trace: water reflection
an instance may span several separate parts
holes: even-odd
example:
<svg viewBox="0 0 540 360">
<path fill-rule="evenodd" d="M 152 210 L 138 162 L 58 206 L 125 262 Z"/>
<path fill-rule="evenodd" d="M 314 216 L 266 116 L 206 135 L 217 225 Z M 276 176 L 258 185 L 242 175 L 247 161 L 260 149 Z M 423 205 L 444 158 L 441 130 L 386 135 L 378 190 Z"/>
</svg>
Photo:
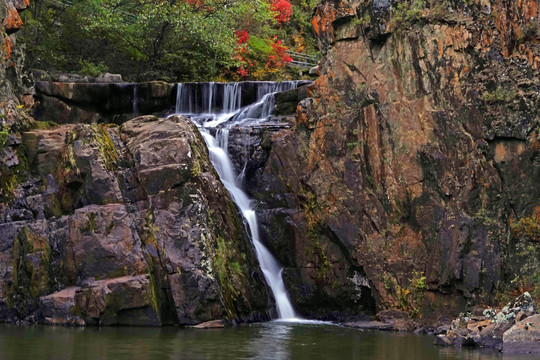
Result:
<svg viewBox="0 0 540 360">
<path fill-rule="evenodd" d="M 274 359 L 278 360 L 291 359 L 290 348 L 291 332 L 293 328 L 290 324 L 274 322 L 258 325 L 251 340 L 248 344 L 246 350 L 250 352 L 251 358 L 258 359 Z"/>
<path fill-rule="evenodd" d="M 304 323 L 271 322 L 224 329 L 205 330 L 173 328 L 70 328 L 37 326 L 29 327 L 20 327 L 0 325 L 0 359 L 14 360 L 37 359 L 103 359 L 107 360 L 140 359 L 293 359 L 334 359 L 435 360 L 439 359 L 458 360 L 518 360 L 531 359 L 530 356 L 517 357 L 505 356 L 497 352 L 437 347 L 433 345 L 433 338 L 408 334 L 397 334 L 362 331 L 324 324 Z"/>
</svg>

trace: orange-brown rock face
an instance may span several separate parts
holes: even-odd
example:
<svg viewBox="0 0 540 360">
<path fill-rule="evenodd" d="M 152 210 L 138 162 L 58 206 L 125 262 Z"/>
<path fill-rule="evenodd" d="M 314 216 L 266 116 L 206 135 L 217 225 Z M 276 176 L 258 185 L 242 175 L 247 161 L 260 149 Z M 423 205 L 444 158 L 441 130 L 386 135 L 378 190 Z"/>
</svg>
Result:
<svg viewBox="0 0 540 360">
<path fill-rule="evenodd" d="M 392 7 L 393 1 L 320 1 L 312 21 L 323 53 L 319 79 L 310 87 L 310 98 L 299 104 L 296 127 L 274 135 L 273 146 L 264 169 L 253 182 L 253 194 L 262 200 L 263 233 L 286 267 L 284 274 L 294 300 L 305 314 L 333 317 L 338 311 L 350 315 L 392 307 L 405 310 L 414 316 L 433 317 L 471 304 L 491 302 L 497 294 L 510 289 L 510 280 L 540 275 L 538 243 L 511 235 L 510 223 L 530 216 L 540 202 L 539 119 L 540 89 L 538 66 L 539 46 L 538 1 L 487 1 L 459 2 L 450 9 L 445 2 L 431 1 L 431 5 L 421 9 Z M 525 262 L 529 268 L 520 271 L 515 264 Z M 280 225 L 272 224 L 270 213 L 281 221 Z M 295 252 L 296 258 L 287 257 L 286 251 Z"/>
<path fill-rule="evenodd" d="M 12 100 L 18 97 L 21 98 L 30 91 L 24 83 L 22 69 L 24 58 L 16 46 L 16 33 L 21 27 L 23 23 L 19 13 L 29 6 L 29 0 L 4 0 L 0 5 L 0 31 L 1 35 L 0 44 L 0 103 L 4 103 L 7 100 Z"/>
<path fill-rule="evenodd" d="M 9 5 L 8 6 L 8 12 L 7 17 L 4 21 L 4 23 L 5 31 L 8 33 L 16 31 L 20 29 L 23 23 L 16 8 L 11 4 Z"/>
</svg>

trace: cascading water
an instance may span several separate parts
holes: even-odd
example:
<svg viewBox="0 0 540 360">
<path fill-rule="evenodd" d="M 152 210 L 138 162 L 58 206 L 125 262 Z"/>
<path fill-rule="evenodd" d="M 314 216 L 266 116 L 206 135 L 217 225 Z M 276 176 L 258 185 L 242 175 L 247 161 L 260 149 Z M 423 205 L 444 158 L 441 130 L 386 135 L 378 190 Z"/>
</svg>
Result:
<svg viewBox="0 0 540 360">
<path fill-rule="evenodd" d="M 134 118 L 138 116 L 139 108 L 138 89 L 138 85 L 136 84 L 134 84 L 133 89 L 132 108 L 132 117 Z"/>
<path fill-rule="evenodd" d="M 217 101 L 217 84 L 206 84 L 202 87 L 202 112 L 195 114 L 194 110 L 200 108 L 196 101 L 196 91 L 192 88 L 186 88 L 185 84 L 178 84 L 176 112 L 180 114 L 188 115 L 199 128 L 204 138 L 208 148 L 211 160 L 223 183 L 240 210 L 247 224 L 260 266 L 275 298 L 279 318 L 285 320 L 293 320 L 297 317 L 283 282 L 282 275 L 283 268 L 260 240 L 257 218 L 252 202 L 241 187 L 241 180 L 236 172 L 228 152 L 228 136 L 230 127 L 242 124 L 249 120 L 259 123 L 263 122 L 271 115 L 274 104 L 274 93 L 292 89 L 298 86 L 298 82 L 291 81 L 278 83 L 262 82 L 257 84 L 257 101 L 251 105 L 241 108 L 242 100 L 242 88 L 241 83 L 232 83 L 218 84 L 224 88 L 219 92 L 222 96 L 221 106 L 222 112 L 214 111 Z M 210 132 L 211 128 L 216 128 L 214 137 Z"/>
</svg>

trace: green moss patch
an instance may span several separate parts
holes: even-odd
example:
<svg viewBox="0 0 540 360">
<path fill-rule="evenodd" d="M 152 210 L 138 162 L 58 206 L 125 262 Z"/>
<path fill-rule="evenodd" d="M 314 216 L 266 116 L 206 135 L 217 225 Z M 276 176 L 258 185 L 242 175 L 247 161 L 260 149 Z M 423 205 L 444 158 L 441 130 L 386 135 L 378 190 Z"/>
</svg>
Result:
<svg viewBox="0 0 540 360">
<path fill-rule="evenodd" d="M 48 293 L 50 289 L 50 263 L 51 249 L 47 240 L 38 234 L 33 234 L 28 227 L 23 227 L 19 231 L 15 239 L 12 251 L 12 264 L 13 270 L 11 276 L 12 283 L 8 291 L 7 300 L 8 307 L 14 310 L 19 317 L 26 315 L 37 298 Z"/>
</svg>

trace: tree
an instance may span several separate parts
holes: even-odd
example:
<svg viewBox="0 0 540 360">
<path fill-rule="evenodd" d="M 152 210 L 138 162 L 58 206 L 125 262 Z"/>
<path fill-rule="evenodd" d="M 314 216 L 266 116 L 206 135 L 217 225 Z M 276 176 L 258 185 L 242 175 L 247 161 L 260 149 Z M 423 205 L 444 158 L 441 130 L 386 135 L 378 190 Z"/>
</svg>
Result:
<svg viewBox="0 0 540 360">
<path fill-rule="evenodd" d="M 29 65 L 47 70 L 53 69 L 65 72 L 80 72 L 91 75 L 106 71 L 121 73 L 126 80 L 135 81 L 158 79 L 169 81 L 198 81 L 215 79 L 260 78 L 269 79 L 284 73 L 285 58 L 276 52 L 275 36 L 281 40 L 279 49 L 286 48 L 287 41 L 294 43 L 287 32 L 284 20 L 297 18 L 289 1 L 284 0 L 290 7 L 282 5 L 273 0 L 72 0 L 73 6 L 67 6 L 36 0 L 32 11 L 25 14 L 25 25 L 23 36 L 30 53 L 28 57 Z M 250 39 L 244 44 L 238 44 L 236 33 L 245 29 Z M 239 54 L 243 47 L 245 54 Z"/>
</svg>

